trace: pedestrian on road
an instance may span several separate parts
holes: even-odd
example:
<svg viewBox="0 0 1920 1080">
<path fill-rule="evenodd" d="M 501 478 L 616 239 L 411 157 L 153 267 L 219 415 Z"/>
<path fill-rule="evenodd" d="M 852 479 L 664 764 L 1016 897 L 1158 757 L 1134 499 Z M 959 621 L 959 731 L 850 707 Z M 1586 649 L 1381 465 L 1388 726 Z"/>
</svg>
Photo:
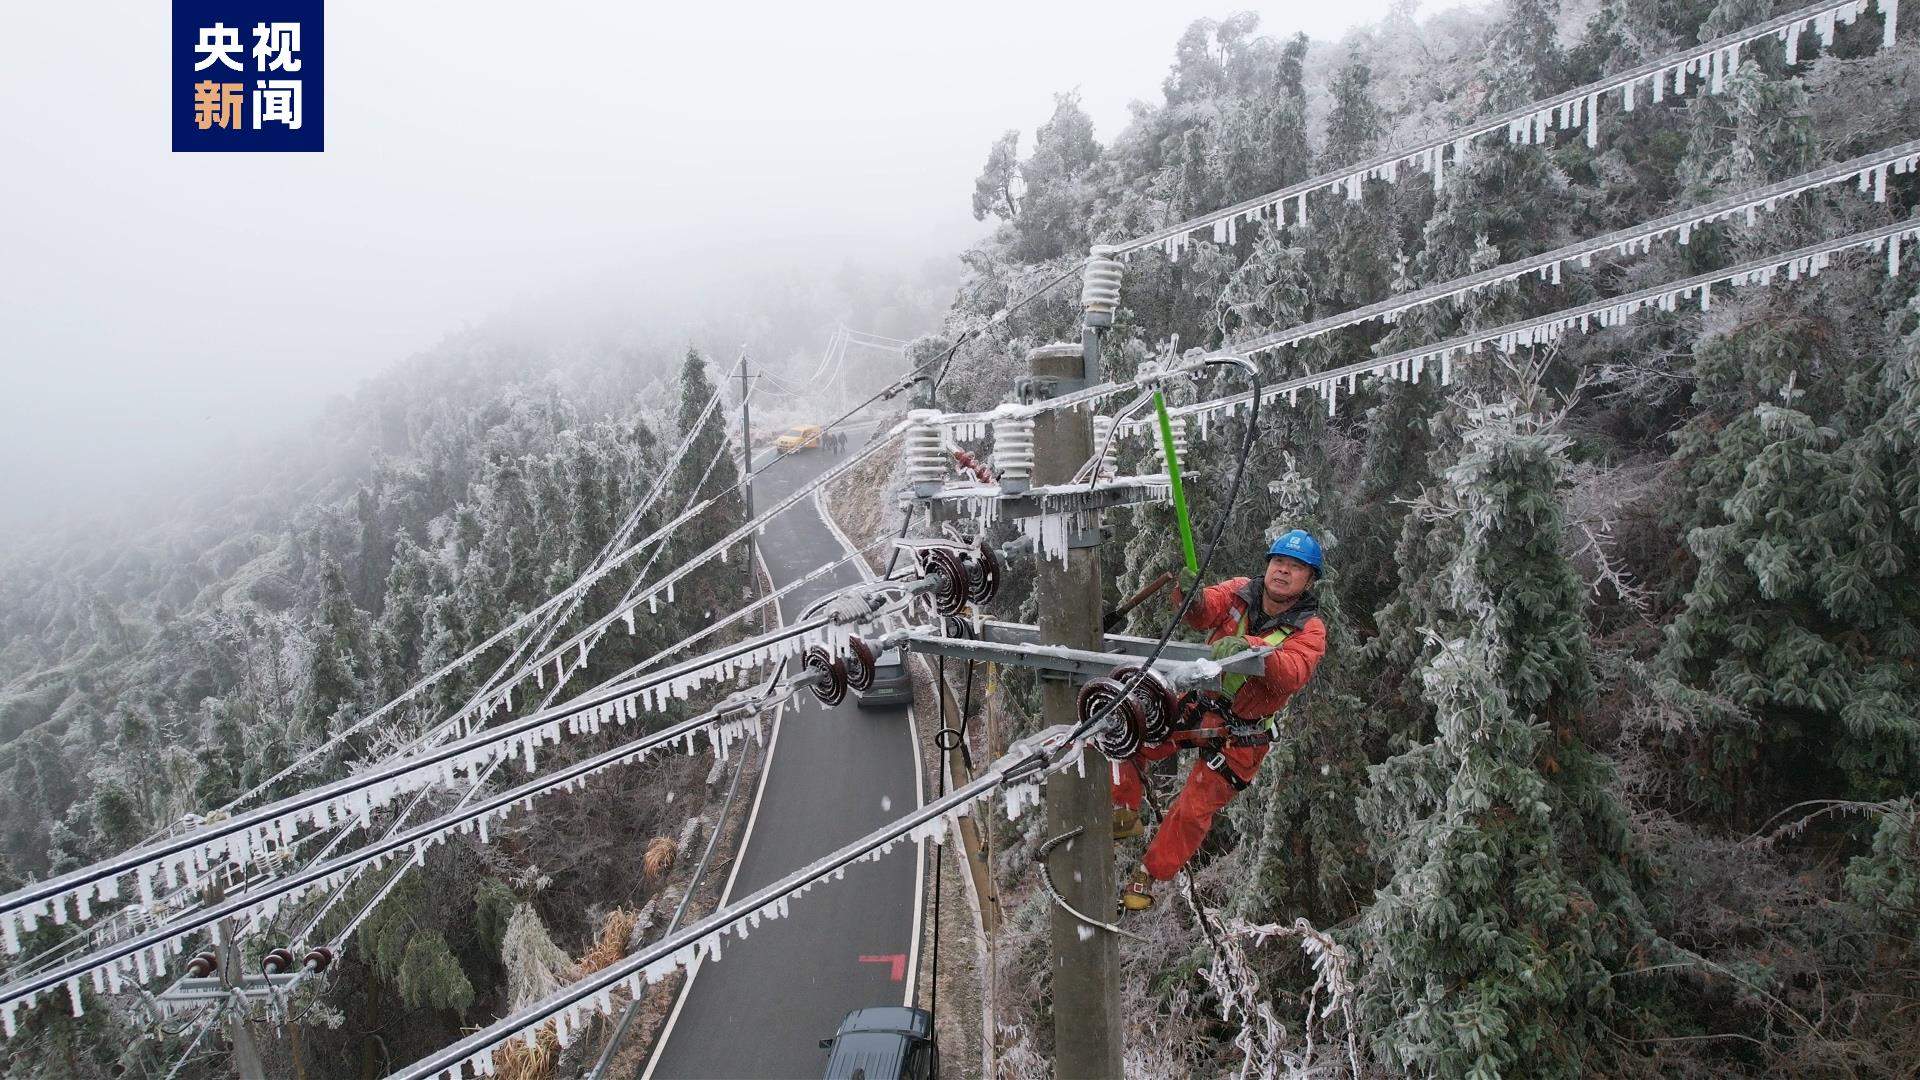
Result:
<svg viewBox="0 0 1920 1080">
<path fill-rule="evenodd" d="M 1214 661 L 1223 661 L 1252 648 L 1272 646 L 1260 675 L 1225 674 L 1221 679 L 1222 692 L 1196 691 L 1183 697 L 1174 730 L 1166 742 L 1143 746 L 1135 759 L 1115 767 L 1112 791 L 1115 807 L 1113 830 L 1116 839 L 1140 835 L 1144 763 L 1174 756 L 1183 745 L 1199 748 L 1202 755 L 1190 769 L 1184 785 L 1146 849 L 1143 863 L 1122 890 L 1121 908 L 1136 912 L 1152 907 L 1154 882 L 1169 880 L 1199 851 L 1215 815 L 1251 782 L 1273 739 L 1277 714 L 1312 677 L 1326 649 L 1326 628 L 1312 586 L 1322 574 L 1323 558 L 1319 543 L 1306 531 L 1294 529 L 1272 543 L 1262 578 L 1235 577 L 1201 590 L 1185 619 L 1190 626 L 1208 632 Z M 1193 571 L 1183 571 L 1172 600 L 1177 608 L 1200 583 Z"/>
</svg>

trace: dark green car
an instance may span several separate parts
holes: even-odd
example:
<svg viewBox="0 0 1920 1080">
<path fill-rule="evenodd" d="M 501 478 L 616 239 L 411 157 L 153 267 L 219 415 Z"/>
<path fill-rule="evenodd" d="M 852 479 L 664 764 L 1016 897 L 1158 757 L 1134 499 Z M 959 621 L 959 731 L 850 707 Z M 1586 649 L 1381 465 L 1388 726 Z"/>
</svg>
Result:
<svg viewBox="0 0 1920 1080">
<path fill-rule="evenodd" d="M 820 1040 L 820 1048 L 832 1050 L 823 1075 L 829 1080 L 937 1080 L 939 1073 L 938 1053 L 932 1030 L 932 1016 L 924 1009 L 897 1006 L 860 1008 L 846 1015 L 833 1038 Z"/>
</svg>

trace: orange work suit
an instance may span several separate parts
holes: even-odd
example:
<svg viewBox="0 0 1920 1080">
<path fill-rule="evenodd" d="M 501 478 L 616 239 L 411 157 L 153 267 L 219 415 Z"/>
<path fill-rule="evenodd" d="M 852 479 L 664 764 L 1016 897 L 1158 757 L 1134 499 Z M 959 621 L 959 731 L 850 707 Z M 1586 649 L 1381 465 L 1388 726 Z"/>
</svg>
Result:
<svg viewBox="0 0 1920 1080">
<path fill-rule="evenodd" d="M 1326 629 L 1315 594 L 1307 592 L 1287 611 L 1269 618 L 1261 607 L 1262 582 L 1241 576 L 1204 589 L 1186 615 L 1188 624 L 1209 633 L 1209 645 L 1234 634 L 1245 636 L 1252 647 L 1280 644 L 1266 659 L 1264 673 L 1248 678 L 1231 699 L 1230 710 L 1241 721 L 1265 721 L 1270 729 L 1275 714 L 1308 682 L 1326 651 Z M 1148 846 L 1143 864 L 1150 877 L 1168 881 L 1196 853 L 1210 830 L 1214 815 L 1228 804 L 1253 777 L 1269 746 L 1228 744 L 1193 765 L 1182 788 Z M 1140 772 L 1146 761 L 1162 760 L 1177 753 L 1179 746 L 1171 741 L 1143 746 L 1134 761 L 1113 763 L 1112 793 L 1115 804 L 1138 810 L 1144 797 Z"/>
</svg>

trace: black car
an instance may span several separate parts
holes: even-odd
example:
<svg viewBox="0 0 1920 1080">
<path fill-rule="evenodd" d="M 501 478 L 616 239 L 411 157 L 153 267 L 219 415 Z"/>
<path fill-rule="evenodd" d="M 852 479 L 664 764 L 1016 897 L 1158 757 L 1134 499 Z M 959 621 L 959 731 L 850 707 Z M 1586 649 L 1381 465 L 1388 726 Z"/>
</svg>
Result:
<svg viewBox="0 0 1920 1080">
<path fill-rule="evenodd" d="M 832 1050 L 823 1075 L 829 1080 L 937 1080 L 939 1073 L 938 1049 L 933 1037 L 931 1013 L 918 1008 L 892 1006 L 857 1009 L 847 1014 L 833 1038 L 820 1040 L 820 1048 Z"/>
<path fill-rule="evenodd" d="M 912 682 L 899 649 L 887 649 L 876 658 L 874 683 L 865 691 L 853 690 L 856 707 L 877 707 L 912 704 L 913 698 Z"/>
</svg>

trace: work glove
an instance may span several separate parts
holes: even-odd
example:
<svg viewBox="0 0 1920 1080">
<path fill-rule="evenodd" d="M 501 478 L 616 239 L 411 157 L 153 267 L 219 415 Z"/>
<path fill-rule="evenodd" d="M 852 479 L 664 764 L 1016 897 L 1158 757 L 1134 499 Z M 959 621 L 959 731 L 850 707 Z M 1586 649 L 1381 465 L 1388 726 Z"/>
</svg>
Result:
<svg viewBox="0 0 1920 1080">
<path fill-rule="evenodd" d="M 1183 597 L 1195 595 L 1201 587 L 1200 575 L 1192 569 L 1181 569 L 1178 574 L 1177 585 Z"/>
<path fill-rule="evenodd" d="M 1216 662 L 1224 661 L 1238 654 L 1249 650 L 1251 646 L 1246 638 L 1238 635 L 1233 635 L 1222 639 L 1214 644 L 1211 651 L 1211 658 Z"/>
</svg>

